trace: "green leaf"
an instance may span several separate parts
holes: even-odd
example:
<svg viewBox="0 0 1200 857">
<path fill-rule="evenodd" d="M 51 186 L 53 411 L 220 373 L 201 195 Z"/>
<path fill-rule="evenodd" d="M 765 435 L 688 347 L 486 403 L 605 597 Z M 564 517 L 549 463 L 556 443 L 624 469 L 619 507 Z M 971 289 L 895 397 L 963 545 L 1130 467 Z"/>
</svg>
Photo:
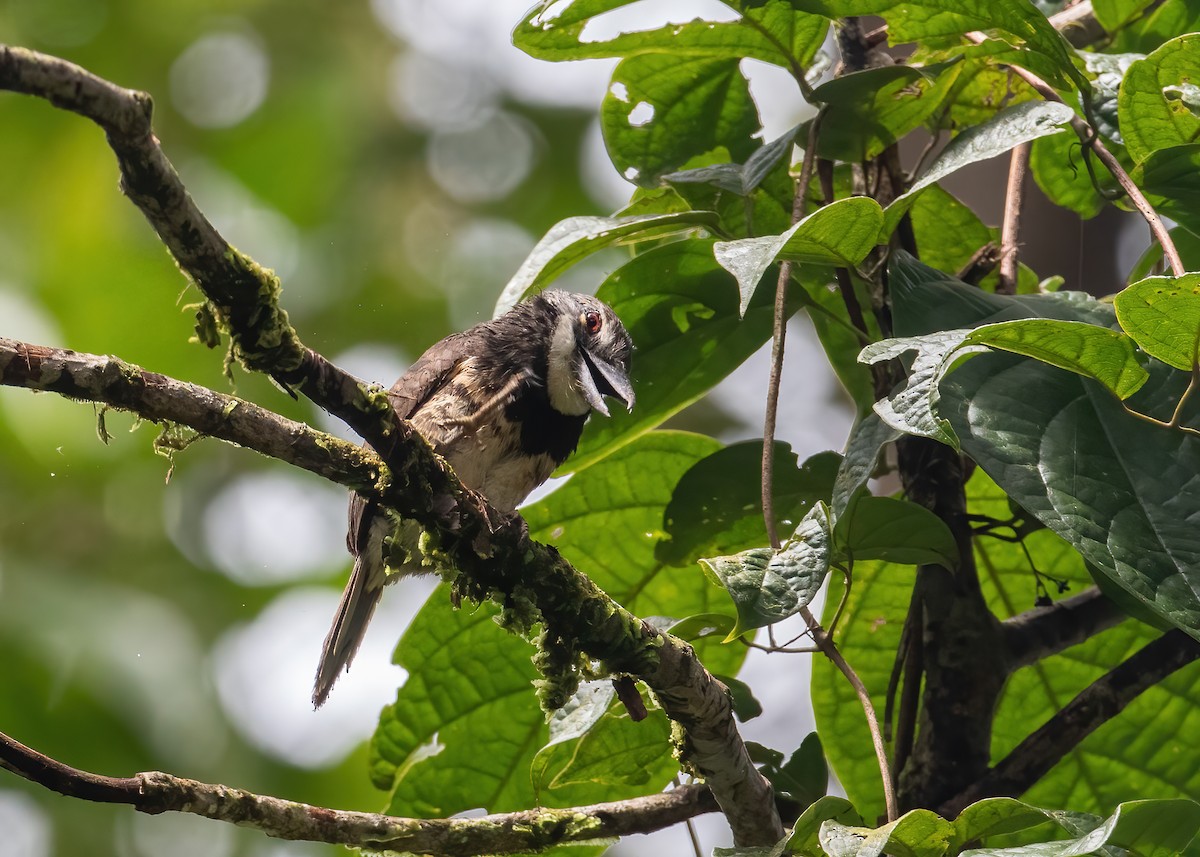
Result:
<svg viewBox="0 0 1200 857">
<path fill-rule="evenodd" d="M 811 97 L 814 102 L 826 104 L 817 143 L 819 157 L 852 162 L 869 160 L 922 124 L 942 106 L 961 70 L 960 64 L 927 69 L 920 69 L 905 65 L 892 65 L 855 72 L 835 78 L 817 88 Z"/>
<path fill-rule="evenodd" d="M 975 212 L 937 184 L 925 187 L 924 192 L 915 196 L 909 211 L 915 239 L 923 263 L 954 276 L 967 265 L 977 251 L 990 242 L 998 242 L 997 231 L 986 226 Z M 1048 137 L 1053 140 L 1059 137 Z"/>
<path fill-rule="evenodd" d="M 743 681 L 727 676 L 714 676 L 728 689 L 734 713 L 738 720 L 744 723 L 761 715 L 763 711 L 761 704 L 754 696 L 751 687 Z"/>
<path fill-rule="evenodd" d="M 1131 173 L 1132 179 L 1150 194 L 1157 210 L 1195 228 L 1196 212 L 1200 207 L 1200 142 L 1186 145 L 1172 146 L 1156 150 L 1145 158 Z"/>
<path fill-rule="evenodd" d="M 863 15 L 882 15 L 889 25 L 889 40 L 894 44 L 960 34 L 978 30 L 999 30 L 1025 49 L 1022 53 L 1025 58 L 1042 58 L 1032 70 L 1050 77 L 1050 82 L 1064 88 L 1072 86 L 1087 92 L 1088 82 L 1073 60 L 1074 53 L 1071 47 L 1032 4 L 1022 0 L 886 0 L 794 0 L 793 5 L 801 9 L 834 18 Z M 1018 56 L 1012 64 L 1025 65 Z"/>
<path fill-rule="evenodd" d="M 827 821 L 822 825 L 820 839 L 829 857 L 878 857 L 886 852 L 911 857 L 943 857 L 954 840 L 954 829 L 951 823 L 930 811 L 917 809 L 909 812 L 894 821 L 877 828 L 854 827 L 844 825 L 834 820 Z"/>
<path fill-rule="evenodd" d="M 856 560 L 880 560 L 905 565 L 938 564 L 952 571 L 958 566 L 959 552 L 953 535 L 944 521 L 928 509 L 906 500 L 868 495 L 860 498 L 851 505 L 849 515 L 838 519 L 834 531 L 837 555 L 845 554 Z"/>
<path fill-rule="evenodd" d="M 1016 799 L 1003 797 L 981 800 L 965 808 L 954 821 L 956 840 L 961 843 L 967 843 L 987 837 L 1011 833 L 1044 824 L 1048 819 L 1053 821 L 1053 815 Z"/>
<path fill-rule="evenodd" d="M 822 501 L 814 505 L 779 551 L 768 548 L 756 548 L 736 555 L 702 559 L 701 563 L 727 588 L 737 610 L 738 621 L 727 639 L 733 639 L 747 632 L 779 621 L 792 615 L 811 602 L 823 582 L 829 566 L 830 552 L 830 524 L 827 507 Z"/>
<path fill-rule="evenodd" d="M 828 786 L 829 773 L 819 736 L 814 732 L 808 735 L 789 759 L 782 765 L 769 763 L 763 766 L 762 772 L 775 788 L 777 793 L 785 795 L 806 809 L 825 796 Z"/>
<path fill-rule="evenodd" d="M 615 694 L 609 681 L 585 684 L 567 706 L 550 719 L 550 741 L 533 758 L 530 774 L 539 802 L 549 799 L 559 804 L 579 794 L 582 787 L 589 794 L 604 795 L 607 787 L 636 787 L 639 791 L 668 781 L 678 772 L 678 763 L 665 749 L 670 746 L 670 728 L 668 720 L 660 709 L 652 709 L 646 719 L 635 723 L 621 704 L 614 700 Z M 552 793 L 565 791 L 576 786 L 574 793 L 558 798 Z"/>
<path fill-rule="evenodd" d="M 1093 184 L 1089 173 L 1083 160 L 1084 156 L 1081 145 L 1077 138 L 1069 135 L 1051 135 L 1034 140 L 1031 151 L 1030 170 L 1038 186 L 1051 202 L 1075 212 L 1085 219 L 1094 218 L 1104 207 L 1106 202 Z M 1097 170 L 1098 176 L 1107 176 L 1106 170 Z"/>
<path fill-rule="evenodd" d="M 1116 143 L 1123 145 L 1124 141 L 1119 129 L 1119 90 L 1124 77 L 1131 65 L 1146 56 L 1139 53 L 1105 53 L 1079 52 L 1088 71 L 1095 75 L 1092 85 L 1092 93 L 1089 101 L 1091 118 L 1098 133 Z"/>
<path fill-rule="evenodd" d="M 617 409 L 609 419 L 590 419 L 576 453 L 566 463 L 561 472 L 583 470 L 697 400 L 770 339 L 773 323 L 773 296 L 765 293 L 753 301 L 744 318 L 738 319 L 738 296 L 728 274 L 714 261 L 711 241 L 693 239 L 669 243 L 638 256 L 612 274 L 596 293 L 622 318 L 637 349 L 633 359 L 632 376 L 638 403 L 631 414 Z"/>
<path fill-rule="evenodd" d="M 1113 48 L 1117 50 L 1147 52 L 1152 51 L 1180 33 L 1192 33 L 1200 31 L 1200 10 L 1192 0 L 1165 0 L 1165 2 L 1152 4 L 1153 8 L 1130 21 L 1115 34 Z"/>
<path fill-rule="evenodd" d="M 1152 4 L 1153 0 L 1093 0 L 1093 7 L 1096 18 L 1103 28 L 1109 32 L 1113 32 L 1117 30 Z"/>
<path fill-rule="evenodd" d="M 717 59 L 645 53 L 622 60 L 614 71 L 612 81 L 601 107 L 601 126 L 612 163 L 625 178 L 645 187 L 656 185 L 664 174 L 679 170 L 693 157 L 722 145 L 728 149 L 733 159 L 743 161 L 758 147 L 752 137 L 760 128 L 759 117 L 737 59 Z"/>
<path fill-rule="evenodd" d="M 1048 319 L 1028 319 L 987 325 L 975 329 L 964 341 L 968 344 L 977 344 L 1026 356 L 1098 381 L 1121 399 L 1126 399 L 1143 386 L 1149 376 L 1145 369 L 1137 362 L 1133 339 L 1117 331 L 1083 322 Z M 1200 321 L 1200 298 L 1197 316 Z"/>
<path fill-rule="evenodd" d="M 475 610 L 451 610 L 447 586 L 437 588 L 400 641 L 395 659 L 409 674 L 394 703 L 384 708 L 371 745 L 371 776 L 377 787 L 391 792 L 386 811 L 396 815 L 437 818 L 481 806 L 497 811 L 528 806 L 531 796 L 527 773 L 533 750 L 545 740 L 547 730 L 531 684 L 536 677 L 528 643 L 499 629 L 492 620 L 499 609 L 487 604 Z M 488 651 L 487 659 L 470 658 L 469 652 Z M 480 754 L 481 745 L 490 749 Z"/>
<path fill-rule="evenodd" d="M 909 434 L 933 439 L 958 449 L 958 440 L 948 422 L 935 412 L 940 396 L 939 385 L 969 334 L 969 330 L 949 330 L 927 335 L 884 340 L 867 346 L 860 354 L 860 361 L 868 365 L 898 358 L 909 352 L 916 352 L 903 388 L 889 396 L 876 402 L 874 409 L 881 419 L 895 430 Z"/>
<path fill-rule="evenodd" d="M 679 479 L 665 512 L 662 527 L 667 536 L 656 546 L 656 557 L 662 562 L 677 566 L 688 566 L 704 556 L 733 553 L 767 542 L 767 535 L 762 513 L 761 486 L 762 440 L 732 444 L 699 461 Z M 840 460 L 835 453 L 820 453 L 801 464 L 786 443 L 776 442 L 774 449 L 773 495 L 777 525 L 782 533 L 790 531 L 817 501 L 829 497 Z"/>
<path fill-rule="evenodd" d="M 826 796 L 819 799 L 807 808 L 795 822 L 787 844 L 788 851 L 801 857 L 827 857 L 820 844 L 819 833 L 822 823 L 833 818 L 845 824 L 862 823 L 851 802 L 843 798 L 834 796 Z"/>
<path fill-rule="evenodd" d="M 716 224 L 717 218 L 711 211 L 684 211 L 670 213 L 620 217 L 581 216 L 568 218 L 555 224 L 539 241 L 503 289 L 492 316 L 500 316 L 525 297 L 543 289 L 566 270 L 589 255 L 605 247 L 621 241 L 660 237 L 669 232 Z"/>
<path fill-rule="evenodd" d="M 1200 137 L 1200 119 L 1171 88 L 1200 80 L 1200 34 L 1189 34 L 1171 40 L 1129 67 L 1120 88 L 1118 103 L 1118 113 L 1121 132 L 1130 155 L 1136 161 L 1141 161 L 1158 149 L 1197 142 Z"/>
<path fill-rule="evenodd" d="M 800 126 L 796 126 L 772 142 L 759 148 L 747 159 L 745 164 L 722 163 L 704 167 L 699 167 L 665 175 L 664 180 L 675 183 L 695 183 L 708 184 L 744 197 L 750 195 L 785 156 L 790 155 Z"/>
<path fill-rule="evenodd" d="M 1114 302 L 1117 318 L 1123 328 L 1146 353 L 1178 369 L 1190 372 L 1197 361 L 1197 351 L 1200 346 L 1200 274 L 1188 274 L 1182 277 L 1149 277 L 1128 287 L 1118 294 Z"/>
<path fill-rule="evenodd" d="M 923 189 L 967 165 L 997 156 L 1024 142 L 1059 133 L 1071 122 L 1075 115 L 1070 107 L 1057 102 L 1029 101 L 1006 108 L 984 123 L 967 129 L 948 144 L 906 193 L 894 200 L 887 208 L 885 234 L 892 232 L 915 196 Z"/>
<path fill-rule="evenodd" d="M 877 413 L 871 411 L 860 416 L 851 430 L 845 454 L 840 465 L 832 492 L 831 507 L 834 518 L 840 519 L 848 507 L 854 495 L 865 486 L 875 468 L 880 453 L 885 445 L 898 439 L 900 433 L 881 419 Z"/>
<path fill-rule="evenodd" d="M 649 30 L 621 33 L 608 39 L 582 38 L 585 28 L 603 13 L 630 4 L 636 0 L 582 0 L 565 6 L 555 0 L 542 0 L 514 30 L 513 41 L 517 47 L 537 58 L 554 61 L 610 57 L 627 57 L 651 53 L 670 53 L 674 55 L 728 59 L 752 58 L 788 68 L 807 66 L 822 42 L 829 23 L 822 17 L 793 10 L 787 0 L 773 0 L 744 9 L 742 20 L 714 22 L 699 19 Z"/>
<path fill-rule="evenodd" d="M 884 213 L 872 198 L 850 197 L 829 204 L 808 215 L 782 234 L 718 242 L 713 247 L 716 261 L 737 279 L 740 295 L 739 311 L 744 312 L 769 265 L 780 258 L 819 265 L 856 266 L 876 244 Z"/>
<path fill-rule="evenodd" d="M 1200 805 L 1190 800 L 1148 800 L 1122 803 L 1108 819 L 1071 840 L 1011 848 L 984 848 L 965 851 L 962 857 L 1081 857 L 1099 852 L 1107 845 L 1127 849 L 1145 857 L 1175 857 L 1190 843 L 1200 826 Z M 1062 824 L 1064 820 L 1060 814 L 1047 812 L 1048 816 Z"/>
<path fill-rule="evenodd" d="M 522 509 L 532 538 L 554 544 L 565 557 L 626 608 L 641 616 L 693 615 L 729 612 L 728 596 L 694 567 L 687 574 L 665 565 L 656 557 L 665 511 L 681 478 L 697 463 L 721 448 L 712 438 L 682 432 L 660 431 L 647 434 L 607 457 L 603 462 L 573 476 L 571 480 L 547 497 Z M 720 646 L 719 641 L 702 639 L 694 645 L 710 671 L 735 676 L 746 653 L 743 647 Z"/>
</svg>

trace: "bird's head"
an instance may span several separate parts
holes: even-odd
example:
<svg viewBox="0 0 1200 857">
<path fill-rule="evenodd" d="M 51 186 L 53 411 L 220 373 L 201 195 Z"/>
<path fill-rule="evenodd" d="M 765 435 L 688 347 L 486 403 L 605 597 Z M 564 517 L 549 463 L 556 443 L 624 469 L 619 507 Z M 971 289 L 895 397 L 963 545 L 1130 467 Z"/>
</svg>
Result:
<svg viewBox="0 0 1200 857">
<path fill-rule="evenodd" d="M 547 372 L 547 387 L 552 406 L 563 414 L 581 415 L 593 409 L 608 417 L 609 411 L 604 397 L 614 397 L 631 410 L 635 399 L 629 375 L 633 344 L 623 324 L 608 305 L 594 297 L 551 289 L 538 297 L 546 303 L 552 315 Z"/>
</svg>

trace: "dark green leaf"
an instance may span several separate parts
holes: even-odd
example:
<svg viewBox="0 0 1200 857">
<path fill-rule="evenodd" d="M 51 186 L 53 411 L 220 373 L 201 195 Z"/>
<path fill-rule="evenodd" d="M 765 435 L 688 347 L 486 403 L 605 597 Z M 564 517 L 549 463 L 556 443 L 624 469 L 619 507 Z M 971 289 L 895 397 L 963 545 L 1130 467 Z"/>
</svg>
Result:
<svg viewBox="0 0 1200 857">
<path fill-rule="evenodd" d="M 1131 173 L 1133 179 L 1151 195 L 1155 205 L 1159 211 L 1195 228 L 1197 212 L 1200 208 L 1200 144 L 1194 143 L 1189 145 L 1171 146 L 1156 150 L 1145 158 Z"/>
<path fill-rule="evenodd" d="M 1177 94 L 1167 89 L 1200 79 L 1200 34 L 1190 34 L 1173 39 L 1129 67 L 1120 88 L 1118 110 L 1121 131 L 1130 155 L 1136 161 L 1141 161 L 1158 149 L 1197 142 L 1200 137 L 1200 119 Z"/>
<path fill-rule="evenodd" d="M 754 300 L 742 320 L 738 316 L 738 296 L 730 276 L 714 262 L 711 240 L 685 240 L 671 243 L 643 253 L 613 273 L 598 291 L 598 296 L 610 304 L 625 324 L 636 347 L 632 373 L 638 403 L 631 414 L 617 409 L 609 419 L 590 419 L 576 454 L 565 463 L 564 472 L 581 470 L 654 427 L 699 398 L 770 339 L 773 322 L 773 296 L 765 293 Z"/>
<path fill-rule="evenodd" d="M 749 157 L 744 165 L 725 163 L 670 173 L 663 177 L 666 181 L 678 183 L 706 183 L 742 196 L 749 196 L 786 155 L 790 155 L 799 126 L 796 126 L 782 136 L 758 149 Z"/>
<path fill-rule="evenodd" d="M 717 59 L 646 53 L 622 60 L 614 71 L 612 82 L 601 106 L 601 126 L 611 160 L 623 177 L 642 186 L 655 186 L 663 175 L 680 169 L 695 156 L 721 145 L 727 148 L 734 160 L 743 161 L 758 147 L 752 137 L 760 128 L 759 118 L 737 59 Z"/>
<path fill-rule="evenodd" d="M 1118 294 L 1114 302 L 1118 321 L 1138 346 L 1152 356 L 1176 368 L 1190 372 L 1197 361 L 1197 351 L 1200 346 L 1200 274 L 1188 274 L 1182 277 L 1151 277 L 1129 286 Z"/>
<path fill-rule="evenodd" d="M 919 126 L 941 107 L 962 68 L 956 64 L 927 72 L 907 65 L 892 65 L 851 73 L 834 79 L 817 88 L 812 95 L 814 101 L 826 104 L 818 139 L 818 154 L 822 157 L 851 162 L 863 161 L 872 158 Z"/>
<path fill-rule="evenodd" d="M 965 267 L 977 251 L 989 243 L 998 240 L 997 231 L 984 225 L 977 214 L 951 194 L 936 184 L 925 188 L 924 192 L 916 195 L 909 211 L 915 239 L 923 263 L 954 276 Z M 1060 138 L 1053 136 L 1045 139 L 1055 140 Z"/>
<path fill-rule="evenodd" d="M 830 557 L 830 525 L 827 508 L 822 501 L 814 505 L 779 551 L 768 548 L 756 548 L 736 555 L 702 559 L 701 563 L 726 587 L 737 609 L 738 621 L 728 638 L 734 638 L 752 630 L 774 623 L 792 615 L 810 602 L 819 589 L 828 570 Z"/>
<path fill-rule="evenodd" d="M 840 465 L 832 492 L 831 509 L 835 520 L 840 519 L 855 494 L 864 487 L 875 468 L 880 453 L 885 445 L 896 440 L 900 435 L 897 430 L 883 421 L 873 410 L 859 417 L 851 431 L 845 454 Z"/>
<path fill-rule="evenodd" d="M 806 808 L 825 796 L 828 787 L 829 773 L 819 736 L 814 732 L 808 735 L 786 763 L 770 762 L 762 767 L 762 772 L 772 784 L 777 792 L 787 796 Z"/>
<path fill-rule="evenodd" d="M 781 235 L 764 236 L 716 243 L 713 248 L 716 261 L 737 278 L 740 295 L 740 309 L 744 312 L 767 268 L 778 258 L 819 265 L 856 266 L 876 244 L 884 213 L 873 199 L 862 197 L 849 197 L 824 206 L 801 220 Z"/>
<path fill-rule="evenodd" d="M 542 290 L 566 270 L 597 250 L 621 241 L 661 236 L 665 233 L 705 225 L 715 225 L 716 217 L 713 213 L 700 210 L 621 217 L 582 216 L 569 218 L 554 225 L 535 246 L 501 292 L 493 316 L 501 315 L 529 294 Z"/>
<path fill-rule="evenodd" d="M 704 556 L 733 553 L 767 542 L 767 536 L 762 514 L 761 485 L 762 441 L 746 441 L 725 447 L 698 462 L 680 478 L 664 514 L 663 527 L 667 535 L 656 547 L 656 558 L 670 565 L 687 566 Z M 777 524 L 782 532 L 789 532 L 816 502 L 830 496 L 840 459 L 835 453 L 821 453 L 800 464 L 788 445 L 777 441 L 774 450 L 773 494 Z"/>
<path fill-rule="evenodd" d="M 1151 4 L 1153 8 L 1130 21 L 1116 33 L 1113 49 L 1146 53 L 1152 51 L 1180 33 L 1191 33 L 1200 31 L 1200 9 L 1193 0 L 1165 0 L 1165 2 Z"/>
<path fill-rule="evenodd" d="M 737 679 L 727 676 L 715 676 L 728 689 L 732 702 L 734 713 L 739 721 L 746 722 L 761 715 L 763 710 L 761 705 L 755 697 L 749 685 Z"/>
<path fill-rule="evenodd" d="M 905 565 L 938 564 L 952 571 L 957 567 L 959 556 L 958 547 L 946 523 L 928 509 L 905 500 L 867 495 L 860 498 L 850 506 L 849 514 L 837 520 L 834 532 L 837 555 L 847 555 L 854 560 L 880 560 Z"/>
<path fill-rule="evenodd" d="M 1120 54 L 1081 52 L 1087 69 L 1095 75 L 1092 85 L 1092 92 L 1090 100 L 1091 117 L 1099 134 L 1120 145 L 1124 142 L 1119 130 L 1119 90 L 1124 76 L 1133 63 L 1144 58 L 1144 54 L 1132 53 Z"/>
<path fill-rule="evenodd" d="M 1200 270 L 1200 238 L 1189 230 L 1182 227 L 1175 227 L 1170 230 L 1170 235 L 1186 269 L 1192 271 Z M 1162 270 L 1163 251 L 1161 245 L 1156 242 L 1151 244 L 1131 270 L 1127 279 L 1128 283 L 1133 283 L 1150 276 L 1155 268 Z"/>
</svg>

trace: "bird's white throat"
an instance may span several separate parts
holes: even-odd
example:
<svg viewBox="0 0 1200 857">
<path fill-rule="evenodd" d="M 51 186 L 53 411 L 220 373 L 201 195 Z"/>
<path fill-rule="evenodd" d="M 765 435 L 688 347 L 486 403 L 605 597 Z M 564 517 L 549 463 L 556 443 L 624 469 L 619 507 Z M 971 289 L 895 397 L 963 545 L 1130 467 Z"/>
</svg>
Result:
<svg viewBox="0 0 1200 857">
<path fill-rule="evenodd" d="M 547 389 L 551 405 L 555 410 L 566 415 L 577 416 L 585 414 L 590 410 L 590 406 L 583 394 L 575 370 L 577 342 L 574 328 L 577 321 L 569 314 L 563 314 L 558 320 L 551 338 L 548 360 L 547 377 Z"/>
</svg>

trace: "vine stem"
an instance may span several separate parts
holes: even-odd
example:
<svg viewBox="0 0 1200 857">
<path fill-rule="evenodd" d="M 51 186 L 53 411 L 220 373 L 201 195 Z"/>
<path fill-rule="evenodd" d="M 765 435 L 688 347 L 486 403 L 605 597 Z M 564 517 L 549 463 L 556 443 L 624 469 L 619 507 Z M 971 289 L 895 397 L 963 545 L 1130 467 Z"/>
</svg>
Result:
<svg viewBox="0 0 1200 857">
<path fill-rule="evenodd" d="M 1023 208 L 1025 179 L 1029 164 L 1031 143 L 1026 142 L 1012 148 L 1002 224 L 999 275 L 999 281 L 995 293 L 1013 295 L 1017 292 L 1018 265 L 1018 243 L 1020 220 Z"/>
<path fill-rule="evenodd" d="M 775 520 L 772 488 L 773 484 L 774 444 L 777 423 L 778 403 L 785 349 L 787 317 L 787 292 L 793 266 L 789 259 L 781 263 L 776 286 L 771 366 L 765 411 L 761 468 L 761 492 L 763 516 L 769 540 L 773 548 L 779 549 L 781 544 Z M 801 171 L 794 196 L 791 218 L 792 225 L 798 223 L 805 215 L 807 200 L 807 190 L 812 178 L 816 153 L 816 142 L 823 111 L 818 111 L 810 126 Z"/>
<path fill-rule="evenodd" d="M 1106 148 L 1095 130 L 1084 119 L 1074 115 L 1070 123 L 1086 147 L 1090 147 L 1113 176 L 1147 223 L 1153 235 L 1160 245 L 1175 277 L 1186 274 L 1186 269 L 1165 225 L 1151 204 L 1114 155 Z M 1056 90 L 1038 76 L 1019 66 L 1010 66 L 1013 73 L 1024 80 L 1047 101 L 1065 103 Z M 969 32 L 965 37 L 974 44 L 982 44 L 988 37 L 979 32 Z"/>
<path fill-rule="evenodd" d="M 864 710 L 880 770 L 887 818 L 890 823 L 899 817 L 896 793 L 885 743 L 876 712 L 864 683 L 842 654 L 832 639 L 808 608 L 804 607 L 799 611 L 811 630 L 814 641 L 823 654 L 835 665 L 851 685 Z"/>
</svg>

